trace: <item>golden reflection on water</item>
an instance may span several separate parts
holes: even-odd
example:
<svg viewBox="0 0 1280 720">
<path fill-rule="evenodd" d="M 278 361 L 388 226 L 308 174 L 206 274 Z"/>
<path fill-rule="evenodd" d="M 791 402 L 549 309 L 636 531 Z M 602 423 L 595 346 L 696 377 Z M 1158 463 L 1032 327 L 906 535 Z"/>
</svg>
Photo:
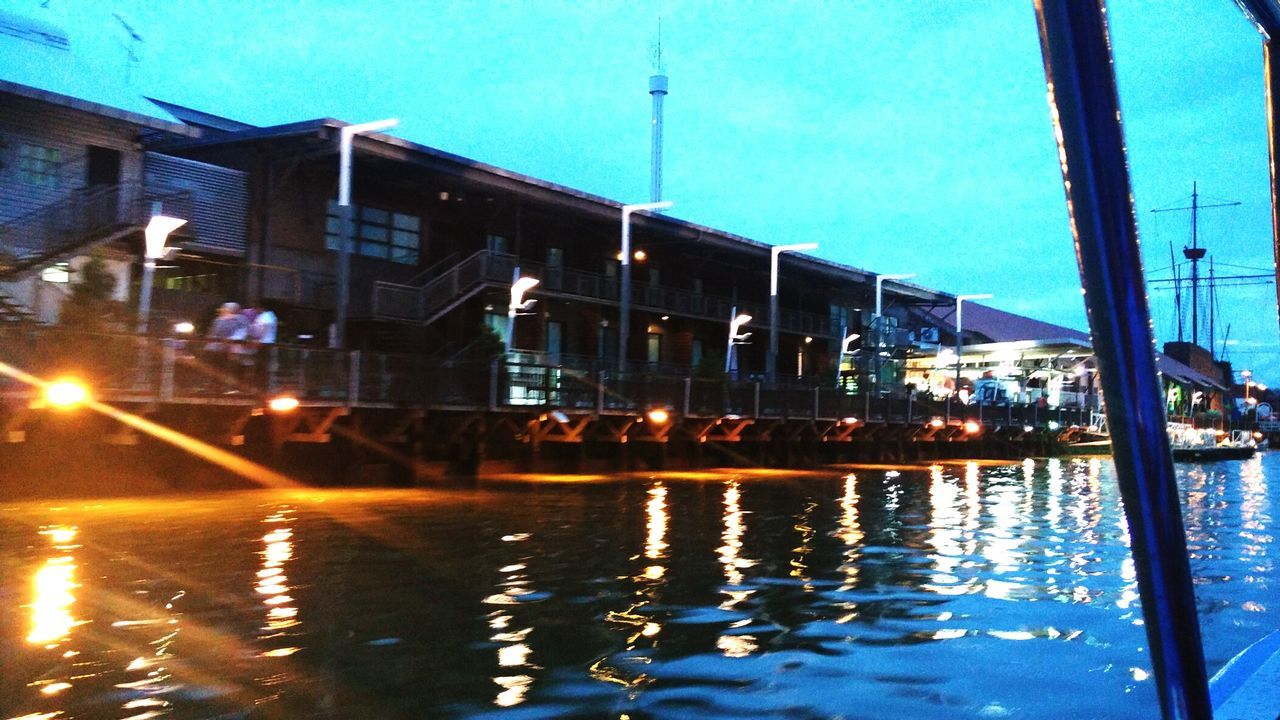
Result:
<svg viewBox="0 0 1280 720">
<path fill-rule="evenodd" d="M 796 517 L 794 528 L 799 535 L 799 544 L 793 550 L 794 555 L 790 562 L 791 570 L 789 575 L 803 581 L 802 589 L 806 592 L 810 592 L 814 589 L 810 581 L 808 570 L 808 556 L 813 552 L 812 543 L 816 533 L 812 524 L 812 515 L 817 506 L 816 501 L 806 500 L 805 508 Z"/>
<path fill-rule="evenodd" d="M 941 595 L 959 595 L 968 592 L 968 584 L 960 584 L 957 572 L 962 562 L 962 557 L 973 550 L 960 542 L 965 536 L 964 517 L 960 507 L 960 489 L 944 474 L 942 466 L 936 465 L 930 467 L 930 482 L 929 493 L 932 512 L 928 532 L 928 542 L 934 549 L 933 558 L 934 570 L 924 587 Z"/>
<path fill-rule="evenodd" d="M 54 552 L 37 571 L 33 579 L 33 600 L 31 604 L 31 628 L 26 638 L 28 643 L 54 649 L 68 640 L 73 628 L 81 623 L 74 618 L 71 608 L 76 599 L 73 591 L 80 586 L 76 582 L 77 567 L 72 551 L 80 546 L 73 543 L 78 531 L 73 527 L 58 525 L 40 529 L 40 534 L 49 538 Z"/>
<path fill-rule="evenodd" d="M 296 633 L 287 632 L 299 625 L 298 609 L 289 593 L 291 589 L 285 566 L 294 556 L 293 531 L 292 527 L 294 508 L 285 506 L 263 519 L 262 523 L 272 528 L 262 538 L 265 547 L 259 553 L 262 559 L 261 567 L 256 574 L 255 592 L 262 596 L 262 603 L 266 607 L 265 624 L 261 627 L 259 637 L 265 640 L 288 638 Z M 301 648 L 286 645 L 261 652 L 261 657 L 286 657 L 296 652 Z"/>
<path fill-rule="evenodd" d="M 663 483 L 657 482 L 648 491 L 648 500 L 646 504 L 646 538 L 644 550 L 644 557 L 651 560 L 660 560 L 666 557 L 667 544 L 666 539 L 668 528 L 667 497 L 668 491 Z M 645 577 L 651 580 L 661 579 L 666 570 L 660 563 L 653 563 L 645 569 Z"/>
<path fill-rule="evenodd" d="M 837 536 L 844 544 L 843 561 L 840 569 L 844 575 L 841 591 L 847 591 L 855 588 L 860 575 L 861 547 L 862 541 L 865 536 L 860 523 L 858 505 L 859 500 L 856 475 L 851 473 L 845 477 L 839 506 L 841 511 Z"/>
<path fill-rule="evenodd" d="M 519 671 L 538 669 L 532 660 L 533 648 L 527 642 L 534 626 L 519 627 L 514 624 L 526 599 L 537 592 L 528 571 L 528 564 L 534 555 L 528 551 L 521 551 L 514 562 L 508 562 L 497 569 L 502 579 L 497 583 L 501 591 L 490 594 L 482 602 L 503 607 L 488 614 L 488 625 L 491 631 L 489 639 L 498 645 L 495 650 L 498 673 L 491 680 L 500 688 L 492 702 L 499 707 L 511 707 L 523 703 L 534 682 L 534 677 Z M 502 536 L 501 540 L 515 549 L 524 548 L 522 544 L 533 537 L 531 533 L 514 533 Z"/>
</svg>

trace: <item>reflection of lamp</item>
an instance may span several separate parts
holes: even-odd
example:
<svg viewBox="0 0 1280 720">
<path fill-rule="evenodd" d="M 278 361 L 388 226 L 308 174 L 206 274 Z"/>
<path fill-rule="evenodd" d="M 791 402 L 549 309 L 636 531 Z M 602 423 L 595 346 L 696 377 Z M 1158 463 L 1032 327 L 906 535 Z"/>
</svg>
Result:
<svg viewBox="0 0 1280 720">
<path fill-rule="evenodd" d="M 165 243 L 172 232 L 186 223 L 186 220 L 163 215 L 161 211 L 160 203 L 154 203 L 152 212 L 152 216 L 144 231 L 145 242 L 143 272 L 139 296 L 139 305 L 137 331 L 140 334 L 147 334 L 154 272 L 157 260 L 163 258 L 168 250 Z"/>
<path fill-rule="evenodd" d="M 539 284 L 540 280 L 527 276 L 520 276 L 520 270 L 518 266 L 514 268 L 508 312 L 508 321 L 505 336 L 505 350 L 509 353 L 512 347 L 515 318 L 519 312 L 529 309 L 536 300 L 530 299 L 525 301 L 524 294 Z"/>
<path fill-rule="evenodd" d="M 789 245 L 771 247 L 770 284 L 769 324 L 770 333 L 766 367 L 766 373 L 770 381 L 773 380 L 776 368 L 777 342 L 778 271 L 779 263 L 779 257 L 782 253 L 795 251 L 814 250 L 818 248 L 818 243 L 800 243 Z"/>
<path fill-rule="evenodd" d="M 751 333 L 747 333 L 739 334 L 738 331 L 741 327 L 752 319 L 751 315 L 745 314 L 737 315 L 735 306 L 730 313 L 734 316 L 729 323 L 728 342 L 725 361 L 725 373 L 730 372 L 733 368 L 734 349 L 735 345 L 742 344 L 746 339 L 750 337 Z"/>
</svg>

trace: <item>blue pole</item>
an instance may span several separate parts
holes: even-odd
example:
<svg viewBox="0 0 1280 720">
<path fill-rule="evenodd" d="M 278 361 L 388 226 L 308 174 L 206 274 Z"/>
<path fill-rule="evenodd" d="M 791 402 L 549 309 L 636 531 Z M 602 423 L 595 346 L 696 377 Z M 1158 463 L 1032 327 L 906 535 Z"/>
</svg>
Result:
<svg viewBox="0 0 1280 720">
<path fill-rule="evenodd" d="M 1081 278 L 1106 405 L 1115 465 L 1125 510 L 1160 703 L 1165 719 L 1212 718 L 1180 502 L 1166 430 L 1166 421 L 1154 360 L 1152 335 L 1126 161 L 1124 140 L 1103 0 L 1035 0 L 1041 43 Z"/>
</svg>

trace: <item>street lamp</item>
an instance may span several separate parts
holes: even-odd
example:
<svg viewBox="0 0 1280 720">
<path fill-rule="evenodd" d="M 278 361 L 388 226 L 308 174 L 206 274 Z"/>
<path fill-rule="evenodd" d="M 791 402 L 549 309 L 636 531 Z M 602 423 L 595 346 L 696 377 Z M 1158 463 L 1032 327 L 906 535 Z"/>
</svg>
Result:
<svg viewBox="0 0 1280 720">
<path fill-rule="evenodd" d="M 167 254 L 166 241 L 172 232 L 186 223 L 186 220 L 163 215 L 160 203 L 154 203 L 152 211 L 152 215 L 144 231 L 145 242 L 143 272 L 140 289 L 137 334 L 147 334 L 154 273 L 157 260 L 162 258 Z"/>
<path fill-rule="evenodd" d="M 844 337 L 841 343 L 840 353 L 837 358 L 836 369 L 836 376 L 835 380 L 837 389 L 840 387 L 841 368 L 844 356 L 849 353 L 849 347 L 853 341 L 861 337 L 860 334 L 854 333 Z"/>
<path fill-rule="evenodd" d="M 956 319 L 955 330 L 956 336 L 955 340 L 956 364 L 954 392 L 958 394 L 961 382 L 962 348 L 963 337 L 962 332 L 962 303 L 967 300 L 991 299 L 994 295 L 987 293 L 985 294 L 956 295 Z"/>
<path fill-rule="evenodd" d="M 632 214 L 644 211 L 666 209 L 674 206 L 674 201 L 660 201 L 647 203 L 623 205 L 621 219 L 620 293 L 619 298 L 620 311 L 618 367 L 620 371 L 625 370 L 628 342 L 631 286 L 630 265 L 631 261 L 630 224 Z"/>
<path fill-rule="evenodd" d="M 339 154 L 340 158 L 338 201 L 340 216 L 340 231 L 337 261 L 337 289 L 333 341 L 334 347 L 340 349 L 345 346 L 345 329 L 347 318 L 349 298 L 350 248 L 353 226 L 352 210 L 350 206 L 353 138 L 357 135 L 380 131 L 399 125 L 399 119 L 388 119 L 345 126 L 339 130 Z"/>
<path fill-rule="evenodd" d="M 777 318 L 779 257 L 782 253 L 796 251 L 814 250 L 819 247 L 817 243 L 799 243 L 790 245 L 772 246 L 771 251 L 769 312 L 769 347 L 766 360 L 766 374 L 770 381 L 774 380 L 776 368 L 777 342 Z"/>
<path fill-rule="evenodd" d="M 519 266 L 514 268 L 508 311 L 508 321 L 505 334 L 505 351 L 509 354 L 512 349 L 515 319 L 518 313 L 529 309 L 536 301 L 532 299 L 525 300 L 523 295 L 540 283 L 538 279 L 527 276 L 521 276 Z"/>
<path fill-rule="evenodd" d="M 748 333 L 739 334 L 738 330 L 744 325 L 752 319 L 751 315 L 745 314 L 737 315 L 736 306 L 731 310 L 731 320 L 729 325 L 727 349 L 725 359 L 725 373 L 731 372 L 735 345 L 740 344 L 752 334 Z"/>
<path fill-rule="evenodd" d="M 1245 391 L 1245 399 L 1246 407 L 1249 403 L 1250 399 L 1250 391 L 1252 372 L 1247 369 L 1241 371 L 1241 375 L 1244 381 Z"/>
<path fill-rule="evenodd" d="M 879 318 L 882 313 L 882 290 L 883 282 L 887 280 L 899 280 L 908 279 L 916 277 L 916 273 L 908 273 L 904 274 L 880 274 L 875 276 L 875 310 L 874 317 Z"/>
</svg>

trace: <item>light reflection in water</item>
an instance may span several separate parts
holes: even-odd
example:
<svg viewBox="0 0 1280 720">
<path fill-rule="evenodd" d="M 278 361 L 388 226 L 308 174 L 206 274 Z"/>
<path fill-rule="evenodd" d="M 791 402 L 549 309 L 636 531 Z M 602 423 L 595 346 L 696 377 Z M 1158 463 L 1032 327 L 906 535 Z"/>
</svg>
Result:
<svg viewBox="0 0 1280 720">
<path fill-rule="evenodd" d="M 667 488 L 659 481 L 648 492 L 649 499 L 646 505 L 646 537 L 644 556 L 651 560 L 659 560 L 665 557 L 667 548 L 666 537 L 668 526 L 668 517 L 666 504 Z M 661 564 L 653 563 L 645 569 L 645 576 L 651 580 L 660 579 L 666 570 Z"/>
<path fill-rule="evenodd" d="M 717 552 L 728 586 L 720 591 L 728 597 L 718 606 L 723 610 L 731 610 L 737 605 L 747 599 L 755 591 L 741 587 L 744 577 L 742 570 L 755 566 L 755 561 L 742 556 L 743 538 L 745 531 L 745 514 L 740 505 L 740 490 L 738 481 L 733 480 L 726 483 L 723 501 L 724 511 L 723 518 L 722 543 Z"/>
<path fill-rule="evenodd" d="M 968 535 L 968 531 L 964 529 L 968 522 L 960 510 L 960 490 L 945 475 L 941 466 L 935 465 L 930 467 L 930 485 L 929 492 L 932 511 L 930 520 L 928 541 L 935 551 L 932 555 L 934 570 L 924 587 L 941 595 L 959 595 L 967 593 L 971 579 L 962 584 L 957 574 L 962 562 L 962 557 L 972 552 L 972 548 L 962 544 L 961 540 Z"/>
<path fill-rule="evenodd" d="M 795 529 L 800 537 L 800 544 L 793 549 L 794 555 L 790 562 L 791 568 L 790 575 L 802 581 L 802 589 L 810 593 L 813 589 L 808 571 L 808 557 L 812 551 L 812 543 L 816 533 L 812 525 L 812 515 L 817 505 L 816 501 L 806 500 L 805 507 L 796 519 Z"/>
<path fill-rule="evenodd" d="M 1000 599 L 1010 599 L 1012 595 L 1022 585 L 999 577 L 1017 570 L 1022 556 L 1020 549 L 1026 539 L 1016 532 L 1019 522 L 1019 491 L 1023 486 L 1005 482 L 990 482 L 987 487 L 991 525 L 986 534 L 988 538 L 982 549 L 982 556 L 990 562 L 988 570 L 989 576 L 984 585 L 984 593 L 989 597 Z"/>
<path fill-rule="evenodd" d="M 841 568 L 843 575 L 842 591 L 847 591 L 855 588 L 860 574 L 861 546 L 864 536 L 859 519 L 857 484 L 856 475 L 850 474 L 845 477 L 840 502 L 841 512 L 837 537 L 843 542 L 845 547 L 843 561 Z"/>
<path fill-rule="evenodd" d="M 538 668 L 531 660 L 533 651 L 527 641 L 533 630 L 533 626 L 513 627 L 522 604 L 537 592 L 527 571 L 532 554 L 524 551 L 516 561 L 504 565 L 497 570 L 502 576 L 499 585 L 501 592 L 491 594 L 484 600 L 485 604 L 506 606 L 488 614 L 488 625 L 491 631 L 489 639 L 500 644 L 496 649 L 496 661 L 500 673 L 491 679 L 500 689 L 492 702 L 499 707 L 512 707 L 523 703 L 535 680 L 528 674 L 515 674 L 521 669 L 533 670 Z M 503 536 L 504 543 L 522 543 L 533 537 L 529 532 Z"/>
<path fill-rule="evenodd" d="M 42 528 L 39 533 L 48 538 L 55 552 L 36 573 L 33 580 L 34 597 L 31 606 L 31 629 L 26 638 L 28 643 L 54 649 L 68 639 L 73 628 L 80 623 L 72 616 L 71 607 L 75 602 L 74 590 L 80 586 L 76 582 L 76 564 L 72 551 L 80 546 L 72 544 L 77 534 L 77 528 L 59 525 Z"/>
<path fill-rule="evenodd" d="M 255 591 L 263 597 L 262 602 L 266 607 L 265 625 L 260 628 L 259 638 L 266 640 L 288 638 L 297 632 L 288 632 L 299 625 L 298 610 L 289 594 L 290 588 L 285 566 L 294 556 L 293 530 L 291 526 L 294 510 L 290 507 L 283 507 L 261 521 L 272 528 L 262 539 L 265 548 L 258 553 L 262 559 L 261 568 L 257 571 Z M 261 652 L 262 657 L 287 657 L 300 649 L 286 644 Z"/>
</svg>

